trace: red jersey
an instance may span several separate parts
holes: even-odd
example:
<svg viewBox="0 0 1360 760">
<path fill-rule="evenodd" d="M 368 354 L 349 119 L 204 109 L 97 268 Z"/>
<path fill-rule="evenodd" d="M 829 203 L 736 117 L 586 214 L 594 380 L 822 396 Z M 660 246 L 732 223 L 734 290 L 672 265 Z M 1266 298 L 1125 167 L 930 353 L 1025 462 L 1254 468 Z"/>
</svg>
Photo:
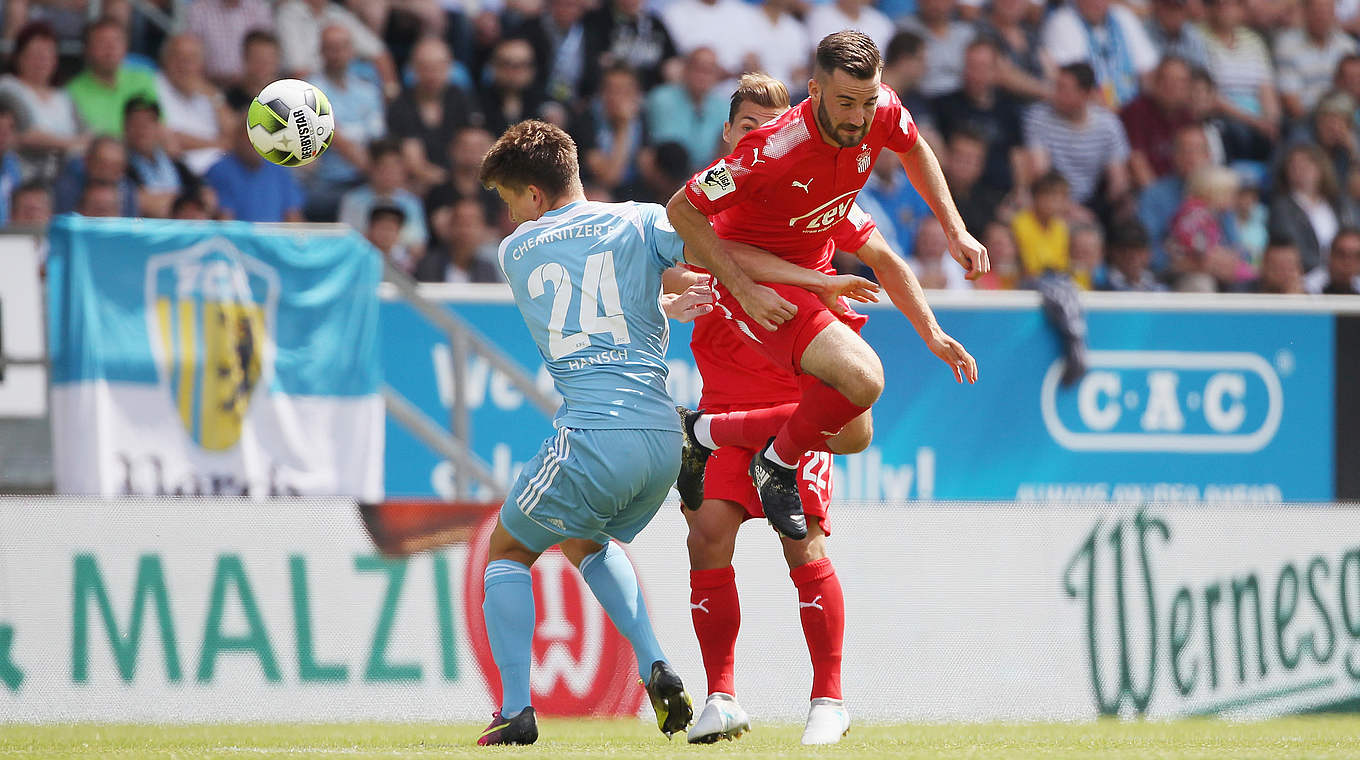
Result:
<svg viewBox="0 0 1360 760">
<path fill-rule="evenodd" d="M 822 138 L 811 99 L 745 135 L 734 152 L 693 176 L 686 186 L 686 196 L 699 212 L 711 217 L 717 236 L 758 246 L 805 268 L 828 271 L 834 250 L 833 231 L 849 214 L 875 160 L 884 148 L 903 153 L 914 146 L 919 136 L 913 118 L 892 89 L 884 84 L 869 132 L 858 146 L 843 148 L 831 145 Z"/>
<path fill-rule="evenodd" d="M 694 320 L 691 341 L 691 350 L 703 381 L 702 395 L 699 408 L 706 411 L 733 411 L 798 401 L 802 394 L 797 377 L 752 348 L 723 323 L 724 317 L 715 311 Z M 849 215 L 834 229 L 833 240 L 835 247 L 841 250 L 856 251 L 866 243 L 875 226 L 870 216 L 855 206 Z"/>
</svg>

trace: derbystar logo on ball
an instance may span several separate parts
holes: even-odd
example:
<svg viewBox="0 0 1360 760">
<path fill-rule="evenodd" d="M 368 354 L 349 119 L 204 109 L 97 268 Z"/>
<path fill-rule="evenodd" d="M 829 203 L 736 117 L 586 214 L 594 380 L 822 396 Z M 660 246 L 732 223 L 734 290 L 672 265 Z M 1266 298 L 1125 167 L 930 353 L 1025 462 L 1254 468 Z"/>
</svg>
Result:
<svg viewBox="0 0 1360 760">
<path fill-rule="evenodd" d="M 320 89 L 305 81 L 294 79 L 283 79 L 267 85 L 250 105 L 247 120 L 248 135 L 256 151 L 269 162 L 288 167 L 303 166 L 315 160 L 329 147 L 335 132 L 334 116 L 328 99 Z"/>
</svg>

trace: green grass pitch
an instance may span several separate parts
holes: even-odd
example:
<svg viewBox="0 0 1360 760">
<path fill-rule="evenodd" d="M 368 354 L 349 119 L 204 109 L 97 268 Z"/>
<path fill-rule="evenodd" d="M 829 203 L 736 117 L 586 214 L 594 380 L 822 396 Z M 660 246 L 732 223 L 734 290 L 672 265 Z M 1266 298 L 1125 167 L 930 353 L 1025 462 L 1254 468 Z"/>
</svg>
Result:
<svg viewBox="0 0 1360 760">
<path fill-rule="evenodd" d="M 0 725 L 0 758 L 105 758 L 126 760 L 196 758 L 471 758 L 475 757 L 572 758 L 699 758 L 709 756 L 744 758 L 825 758 L 980 759 L 1089 758 L 1104 760 L 1183 760 L 1217 758 L 1240 760 L 1352 760 L 1360 756 L 1360 716 L 1317 716 L 1248 723 L 1202 720 L 1174 722 L 1103 722 L 1071 724 L 1029 724 L 857 725 L 841 744 L 827 748 L 799 746 L 800 725 L 762 726 L 736 742 L 691 747 L 679 736 L 668 743 L 651 724 L 638 720 L 542 720 L 539 743 L 531 747 L 480 748 L 472 745 L 481 725 L 388 724 L 147 726 L 99 725 L 33 726 Z"/>
</svg>

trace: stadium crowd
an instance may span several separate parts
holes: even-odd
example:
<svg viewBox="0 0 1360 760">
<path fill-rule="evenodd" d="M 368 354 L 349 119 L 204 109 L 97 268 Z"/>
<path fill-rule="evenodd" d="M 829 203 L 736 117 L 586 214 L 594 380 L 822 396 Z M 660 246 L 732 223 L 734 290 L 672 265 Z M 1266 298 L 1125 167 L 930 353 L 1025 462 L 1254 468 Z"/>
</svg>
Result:
<svg viewBox="0 0 1360 760">
<path fill-rule="evenodd" d="M 8 0 L 3 11 L 4 76 L 0 78 L 0 224 L 44 224 L 51 214 L 344 222 L 364 232 L 392 263 L 424 281 L 497 281 L 496 244 L 512 227 L 498 198 L 477 182 L 480 159 L 506 126 L 533 116 L 562 125 L 578 142 L 589 198 L 664 202 L 694 172 L 716 157 L 733 81 L 742 71 L 763 70 L 788 83 L 796 103 L 805 93 L 812 50 L 824 34 L 850 27 L 872 36 L 885 55 L 884 81 L 900 94 L 941 160 L 965 221 L 990 251 L 994 271 L 972 284 L 950 262 L 942 231 L 892 155 L 878 162 L 859 202 L 930 288 L 1021 288 L 1046 271 L 1063 272 L 1084 289 L 1357 294 L 1360 281 L 1360 0 L 1076 0 L 1044 6 L 1027 0 L 350 0 L 145 0 Z M 339 127 L 330 151 L 311 166 L 288 170 L 262 161 L 243 129 L 247 105 L 265 84 L 285 76 L 309 79 L 329 95 Z"/>
</svg>

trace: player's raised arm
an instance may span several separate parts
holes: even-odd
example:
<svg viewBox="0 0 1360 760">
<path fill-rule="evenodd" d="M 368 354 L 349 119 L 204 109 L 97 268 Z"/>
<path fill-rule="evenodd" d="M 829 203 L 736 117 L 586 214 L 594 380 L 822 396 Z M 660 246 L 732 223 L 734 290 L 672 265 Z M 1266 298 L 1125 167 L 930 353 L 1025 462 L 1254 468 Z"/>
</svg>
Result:
<svg viewBox="0 0 1360 760">
<path fill-rule="evenodd" d="M 927 203 L 945 231 L 951 256 L 967 270 L 967 279 L 974 280 L 991 270 L 986 248 L 968 232 L 953 200 L 938 160 L 930 146 L 918 136 L 909 148 L 897 154 L 902 163 L 913 186 Z"/>
<path fill-rule="evenodd" d="M 853 253 L 872 269 L 892 302 L 908 319 L 932 353 L 950 366 L 959 382 L 975 383 L 979 377 L 976 361 L 959 342 L 943 331 L 926 299 L 919 281 L 907 263 L 893 250 L 879 231 L 875 228 L 864 245 Z"/>
<path fill-rule="evenodd" d="M 676 231 L 685 242 L 686 260 L 705 268 L 727 287 L 749 315 L 764 328 L 771 331 L 796 314 L 796 307 L 769 288 L 758 284 L 737 265 L 718 237 L 707 217 L 693 206 L 683 188 L 675 194 L 667 205 L 668 218 Z"/>
</svg>

